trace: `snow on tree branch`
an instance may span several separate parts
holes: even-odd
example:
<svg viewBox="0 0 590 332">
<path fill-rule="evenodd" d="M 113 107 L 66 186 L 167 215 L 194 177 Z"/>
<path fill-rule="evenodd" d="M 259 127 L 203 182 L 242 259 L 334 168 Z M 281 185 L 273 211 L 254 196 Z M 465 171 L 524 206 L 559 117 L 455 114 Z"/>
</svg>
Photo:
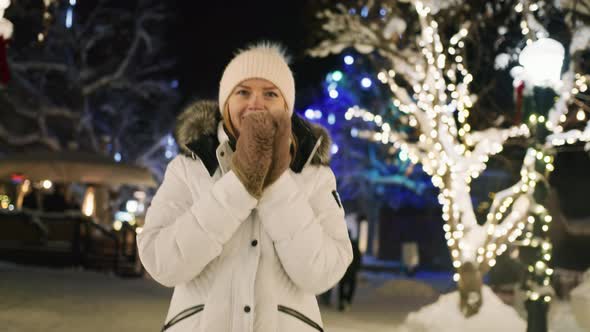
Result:
<svg viewBox="0 0 590 332">
<path fill-rule="evenodd" d="M 478 254 L 486 251 L 485 242 L 504 247 L 510 240 L 507 235 L 521 221 L 526 218 L 531 201 L 526 195 L 518 197 L 502 210 L 511 208 L 508 213 L 483 225 L 477 223 L 470 195 L 470 182 L 484 171 L 490 157 L 500 152 L 504 143 L 511 138 L 529 136 L 529 130 L 525 125 L 504 129 L 491 128 L 473 133 L 467 121 L 470 109 L 476 100 L 476 96 L 471 94 L 469 84 L 474 80 L 463 62 L 464 39 L 468 34 L 470 22 L 465 22 L 459 30 L 448 40 L 443 41 L 438 31 L 439 24 L 431 15 L 432 9 L 420 1 L 412 1 L 416 14 L 420 33 L 415 40 L 402 44 L 399 49 L 396 43 L 384 40 L 382 32 L 383 24 L 353 15 L 344 7 L 338 7 L 336 12 L 326 11 L 320 16 L 327 20 L 323 29 L 332 37 L 322 42 L 309 53 L 318 57 L 340 52 L 350 46 L 363 53 L 377 54 L 388 61 L 378 77 L 382 83 L 389 84 L 395 105 L 414 123 L 419 141 L 410 141 L 405 137 L 384 131 L 378 136 L 384 143 L 393 142 L 407 151 L 411 159 L 422 163 L 424 169 L 432 178 L 433 184 L 440 189 L 439 201 L 443 207 L 447 243 L 453 259 L 453 264 L 460 272 L 462 264 L 476 265 L 483 274 L 494 264 L 498 250 L 488 251 L 485 261 L 478 258 Z M 501 231 L 488 233 L 487 228 L 501 225 Z"/>
</svg>

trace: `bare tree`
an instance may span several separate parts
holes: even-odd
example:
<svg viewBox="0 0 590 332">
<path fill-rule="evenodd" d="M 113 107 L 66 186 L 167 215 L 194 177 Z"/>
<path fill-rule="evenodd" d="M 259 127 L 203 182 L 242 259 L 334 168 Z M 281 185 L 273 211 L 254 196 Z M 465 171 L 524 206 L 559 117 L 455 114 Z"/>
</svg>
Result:
<svg viewBox="0 0 590 332">
<path fill-rule="evenodd" d="M 9 52 L 9 63 L 12 79 L 7 88 L 0 92 L 0 141 L 4 142 L 4 152 L 35 148 L 59 150 L 74 144 L 77 148 L 109 154 L 117 159 L 141 163 L 156 170 L 157 159 L 162 159 L 163 153 L 153 154 L 154 150 L 166 148 L 167 137 L 173 121 L 172 109 L 178 105 L 179 96 L 175 89 L 178 83 L 174 78 L 175 61 L 167 50 L 165 25 L 171 18 L 169 9 L 162 3 L 148 0 L 139 0 L 123 4 L 115 1 L 101 0 L 94 5 L 82 4 L 76 5 L 60 1 L 49 2 L 44 15 L 36 2 L 24 0 L 13 4 L 10 13 L 13 20 L 24 24 L 19 26 Z M 45 31 L 41 30 L 42 21 L 45 25 Z"/>
</svg>

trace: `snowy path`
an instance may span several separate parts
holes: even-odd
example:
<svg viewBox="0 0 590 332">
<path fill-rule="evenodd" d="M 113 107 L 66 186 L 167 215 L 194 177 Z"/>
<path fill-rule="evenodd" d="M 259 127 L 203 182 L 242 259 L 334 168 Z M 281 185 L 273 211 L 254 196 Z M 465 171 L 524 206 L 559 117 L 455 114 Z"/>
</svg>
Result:
<svg viewBox="0 0 590 332">
<path fill-rule="evenodd" d="M 20 267 L 0 262 L 0 332 L 49 332 L 158 331 L 166 312 L 171 291 L 148 279 L 124 279 L 99 273 L 74 270 L 57 270 L 29 267 Z M 391 275 L 367 274 L 360 283 L 358 295 L 350 311 L 342 313 L 331 307 L 322 307 L 322 314 L 327 332 L 402 332 L 399 327 L 410 313 L 437 301 L 440 293 L 448 288 L 449 283 L 445 275 L 418 275 L 420 281 L 396 278 Z M 550 315 L 553 332 L 584 332 L 575 325 L 569 304 L 562 304 Z"/>
<path fill-rule="evenodd" d="M 0 265 L 0 331 L 15 332 L 68 331 L 154 331 L 163 319 L 171 291 L 168 289 L 157 287 L 149 280 L 125 280 L 97 273 L 68 270 L 53 270 L 30 268 L 10 268 Z"/>
<path fill-rule="evenodd" d="M 109 331 L 157 331 L 163 320 L 172 290 L 157 285 L 154 281 L 144 279 L 127 280 L 99 273 L 73 270 L 57 270 L 29 267 L 21 267 L 0 263 L 0 331 L 21 332 L 57 332 L 84 331 L 88 332 Z M 394 326 L 401 324 L 409 312 L 435 300 L 431 290 L 426 292 L 429 298 L 420 298 L 420 290 L 411 290 L 411 282 L 400 287 L 406 294 L 400 294 L 393 301 L 390 295 L 374 290 L 375 280 L 370 282 L 362 282 L 357 300 L 350 311 L 342 313 L 331 307 L 321 308 L 327 332 L 371 331 L 376 332 L 395 331 Z"/>
</svg>

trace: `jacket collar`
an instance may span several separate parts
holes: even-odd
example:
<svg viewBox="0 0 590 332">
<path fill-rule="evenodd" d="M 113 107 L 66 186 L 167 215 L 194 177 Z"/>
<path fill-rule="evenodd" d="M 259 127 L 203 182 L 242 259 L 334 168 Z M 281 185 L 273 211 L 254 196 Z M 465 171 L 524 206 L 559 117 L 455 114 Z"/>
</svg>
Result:
<svg viewBox="0 0 590 332">
<path fill-rule="evenodd" d="M 219 155 L 221 147 L 226 144 L 233 150 L 235 149 L 235 139 L 224 130 L 217 104 L 211 101 L 199 101 L 190 105 L 178 116 L 175 131 L 175 137 L 181 153 L 194 159 L 198 156 L 212 176 L 220 165 L 224 164 Z M 326 129 L 318 125 L 313 124 L 294 114 L 292 118 L 292 129 L 298 143 L 298 150 L 294 161 L 291 166 L 292 170 L 297 173 L 301 172 L 303 168 L 309 164 L 316 165 L 328 165 L 330 160 L 330 149 L 331 141 Z"/>
</svg>

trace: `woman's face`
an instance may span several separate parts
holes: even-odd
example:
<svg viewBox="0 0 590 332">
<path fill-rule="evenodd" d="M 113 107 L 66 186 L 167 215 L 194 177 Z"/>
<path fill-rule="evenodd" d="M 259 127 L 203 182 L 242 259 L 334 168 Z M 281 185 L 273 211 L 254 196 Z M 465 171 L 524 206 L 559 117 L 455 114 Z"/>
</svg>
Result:
<svg viewBox="0 0 590 332">
<path fill-rule="evenodd" d="M 279 89 L 272 83 L 263 79 L 249 79 L 242 82 L 235 87 L 229 97 L 227 103 L 228 111 L 235 131 L 238 135 L 244 116 L 251 112 L 263 111 L 276 112 L 286 112 L 286 103 Z"/>
</svg>

